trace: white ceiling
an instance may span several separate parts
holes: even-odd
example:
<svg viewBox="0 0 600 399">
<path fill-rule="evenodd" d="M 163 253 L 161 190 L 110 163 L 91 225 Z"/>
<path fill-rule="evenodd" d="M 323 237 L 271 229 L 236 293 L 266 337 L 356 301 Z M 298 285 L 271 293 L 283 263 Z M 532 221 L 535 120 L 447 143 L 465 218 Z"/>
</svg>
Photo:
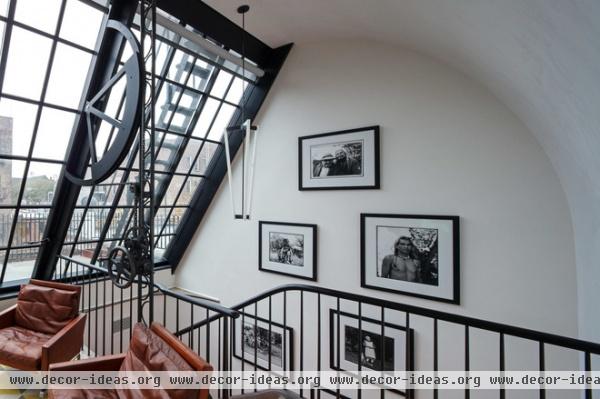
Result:
<svg viewBox="0 0 600 399">
<path fill-rule="evenodd" d="M 580 290 L 580 322 L 583 336 L 589 336 L 590 327 L 583 325 L 597 309 L 583 309 L 600 291 L 600 270 L 597 266 L 600 248 L 600 0 L 246 0 L 208 0 L 207 3 L 234 21 L 239 22 L 241 17 L 235 11 L 238 5 L 246 3 L 252 6 L 246 20 L 247 30 L 273 47 L 291 42 L 300 43 L 330 40 L 373 40 L 418 51 L 452 66 L 484 85 L 525 123 L 546 151 L 566 192 L 574 222 Z M 363 60 L 367 69 L 370 60 Z"/>
</svg>

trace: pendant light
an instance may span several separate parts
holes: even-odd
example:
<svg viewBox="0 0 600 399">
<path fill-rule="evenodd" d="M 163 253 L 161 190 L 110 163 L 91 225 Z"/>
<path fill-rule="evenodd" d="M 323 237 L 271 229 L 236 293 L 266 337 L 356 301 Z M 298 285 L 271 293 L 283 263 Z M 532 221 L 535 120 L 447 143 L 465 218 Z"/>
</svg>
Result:
<svg viewBox="0 0 600 399">
<path fill-rule="evenodd" d="M 247 98 L 243 95 L 241 103 L 241 125 L 228 127 L 224 134 L 228 181 L 232 210 L 233 215 L 235 219 L 244 220 L 250 220 L 250 216 L 252 203 L 252 192 L 254 181 L 254 177 L 258 131 L 257 126 L 252 125 L 252 120 L 246 117 L 245 105 Z M 229 144 L 229 134 L 243 134 L 242 164 L 241 199 L 241 212 L 238 212 L 236 208 L 233 188 L 231 159 Z M 246 79 L 245 51 L 245 38 L 246 34 L 245 25 L 245 15 L 251 8 L 247 5 L 242 5 L 236 10 L 242 17 L 242 76 Z M 246 92 L 247 80 L 242 80 L 244 95 Z"/>
</svg>

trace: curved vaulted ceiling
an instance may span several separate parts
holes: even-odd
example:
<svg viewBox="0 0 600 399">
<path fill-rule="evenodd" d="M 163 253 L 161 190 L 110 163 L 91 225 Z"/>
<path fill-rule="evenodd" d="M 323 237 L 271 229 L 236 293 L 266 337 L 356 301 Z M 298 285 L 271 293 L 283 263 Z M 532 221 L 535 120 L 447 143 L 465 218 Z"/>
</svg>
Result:
<svg viewBox="0 0 600 399">
<path fill-rule="evenodd" d="M 298 43 L 338 39 L 365 39 L 406 47 L 433 57 L 458 69 L 487 87 L 528 126 L 548 155 L 566 192 L 573 218 L 577 253 L 581 335 L 585 338 L 600 340 L 599 310 L 593 308 L 600 291 L 600 267 L 596 264 L 600 254 L 600 104 L 600 0 L 258 0 L 254 0 L 246 22 L 249 31 L 272 46 L 293 42 Z M 241 20 L 235 11 L 240 1 L 208 0 L 207 3 L 234 21 Z"/>
</svg>

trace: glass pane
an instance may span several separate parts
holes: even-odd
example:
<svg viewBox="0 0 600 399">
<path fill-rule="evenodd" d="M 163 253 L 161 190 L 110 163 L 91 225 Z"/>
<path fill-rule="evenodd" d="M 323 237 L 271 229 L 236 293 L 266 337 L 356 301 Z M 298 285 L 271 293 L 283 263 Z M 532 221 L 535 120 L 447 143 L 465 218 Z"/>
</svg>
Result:
<svg viewBox="0 0 600 399">
<path fill-rule="evenodd" d="M 198 186 L 202 180 L 202 178 L 190 176 L 187 180 L 181 194 L 177 200 L 176 205 L 181 206 L 188 206 Z"/>
<path fill-rule="evenodd" d="M 97 38 L 101 33 L 100 31 L 103 15 L 103 13 L 77 0 L 69 0 L 66 7 L 62 25 L 60 31 L 60 37 L 86 47 L 90 49 L 94 49 Z"/>
<path fill-rule="evenodd" d="M 123 237 L 125 232 L 125 227 L 130 228 L 132 222 L 130 219 L 132 208 L 118 208 L 115 213 L 108 232 L 106 238 L 109 239 L 119 239 Z"/>
<path fill-rule="evenodd" d="M 11 38 L 6 71 L 4 82 L 4 91 L 12 94 L 37 100 L 40 98 L 41 92 L 46 71 L 51 44 L 51 40 L 14 26 Z"/>
<path fill-rule="evenodd" d="M 185 176 L 174 175 L 171 180 L 165 196 L 163 200 L 162 204 L 168 206 L 173 205 L 178 194 L 185 182 Z M 183 192 L 186 192 L 185 187 L 183 187 Z"/>
<path fill-rule="evenodd" d="M 236 77 L 233 82 L 231 87 L 226 97 L 226 100 L 234 104 L 238 104 L 243 94 L 246 84 L 242 79 Z"/>
<path fill-rule="evenodd" d="M 222 99 L 226 92 L 232 77 L 230 73 L 221 70 L 211 91 L 211 95 Z"/>
<path fill-rule="evenodd" d="M 11 245 L 15 246 L 37 244 L 41 239 L 45 229 L 48 216 L 50 209 L 20 209 L 15 229 L 13 240 Z"/>
<path fill-rule="evenodd" d="M 3 127 L 0 133 L 1 137 L 0 153 L 4 154 L 25 156 L 28 155 L 31 143 L 31 139 L 37 111 L 37 106 L 18 101 L 15 101 L 2 98 L 0 101 L 0 119 L 3 119 L 2 124 Z M 7 118 L 11 121 L 6 120 Z"/>
<path fill-rule="evenodd" d="M 53 34 L 55 34 L 61 1 L 59 0 L 18 0 L 15 15 L 15 20 L 43 31 Z"/>
<path fill-rule="evenodd" d="M 28 176 L 26 180 L 24 194 L 22 201 L 22 205 L 51 205 L 58 177 L 61 171 L 62 165 L 56 164 L 37 162 L 31 162 Z"/>
<path fill-rule="evenodd" d="M 181 89 L 177 87 L 170 84 L 165 84 L 162 89 L 156 103 L 156 127 L 162 129 L 168 129 L 169 127 L 171 116 L 175 102 L 179 96 Z"/>
<path fill-rule="evenodd" d="M 0 15 L 5 16 L 7 16 L 8 12 L 8 8 L 10 1 L 11 0 L 0 0 Z"/>
<path fill-rule="evenodd" d="M 25 161 L 12 160 L 8 159 L 0 159 L 0 204 L 5 205 L 14 205 L 16 206 L 21 185 L 23 173 L 24 173 Z M 1 209 L 0 213 L 4 211 Z"/>
<path fill-rule="evenodd" d="M 236 108 L 230 105 L 226 104 L 222 104 L 221 108 L 217 117 L 209 133 L 208 138 L 216 141 L 220 140 L 226 127 L 228 126 L 232 116 Z"/>
<path fill-rule="evenodd" d="M 82 218 L 83 220 L 84 209 L 75 209 L 73 213 L 69 227 L 67 231 L 67 234 L 65 238 L 65 242 L 73 242 L 76 238 L 77 234 Z"/>
<path fill-rule="evenodd" d="M 161 171 L 169 171 L 173 169 L 172 164 L 182 143 L 183 139 L 182 137 L 170 134 L 166 134 L 166 136 L 163 142 L 157 157 L 155 161 L 155 170 L 160 172 Z"/>
<path fill-rule="evenodd" d="M 211 76 L 215 71 L 215 67 L 201 60 L 197 60 L 191 76 L 189 80 L 187 85 L 197 90 L 204 91 L 208 82 Z"/>
<path fill-rule="evenodd" d="M 91 62 L 91 55 L 67 45 L 58 43 L 56 50 L 47 92 L 46 101 L 55 104 L 77 109 L 81 98 L 86 78 Z"/>
<path fill-rule="evenodd" d="M 188 72 L 193 64 L 194 58 L 186 53 L 179 50 L 176 50 L 168 72 L 167 77 L 169 79 L 183 84 L 189 74 Z"/>
<path fill-rule="evenodd" d="M 46 107 L 44 107 L 41 116 L 40 123 L 37 134 L 36 142 L 33 153 L 33 157 L 38 158 L 43 158 L 64 161 L 66 151 L 75 119 L 75 114 Z"/>
<path fill-rule="evenodd" d="M 30 278 L 31 276 L 39 248 L 37 245 L 36 247 L 12 250 L 9 256 L 4 281 L 5 282 Z"/>
<path fill-rule="evenodd" d="M 167 216 L 170 208 L 160 208 L 158 212 L 155 217 L 155 231 L 157 235 L 164 226 L 164 231 L 160 234 L 169 234 L 174 233 L 178 225 L 181 220 L 181 215 L 185 209 L 181 209 L 175 208 L 167 221 Z"/>
<path fill-rule="evenodd" d="M 201 114 L 192 133 L 192 137 L 204 138 L 207 132 L 214 120 L 219 106 L 219 101 L 214 99 L 209 98 L 205 104 Z"/>
<path fill-rule="evenodd" d="M 8 245 L 8 241 L 12 224 L 14 217 L 15 211 L 12 209 L 0 209 L 0 247 L 5 247 Z"/>
<path fill-rule="evenodd" d="M 81 231 L 79 236 L 78 241 L 88 241 L 97 240 L 99 237 L 107 217 L 109 209 L 96 209 L 92 208 L 87 211 L 85 216 Z"/>
<path fill-rule="evenodd" d="M 169 236 L 160 236 L 157 241 L 155 248 L 155 257 L 161 257 L 163 256 L 165 251 L 173 238 L 172 234 Z"/>
<path fill-rule="evenodd" d="M 205 174 L 208 166 L 214 154 L 218 147 L 218 145 L 213 143 L 208 143 L 207 141 L 204 145 L 198 158 L 197 158 L 193 168 L 191 172 L 193 174 Z"/>
</svg>

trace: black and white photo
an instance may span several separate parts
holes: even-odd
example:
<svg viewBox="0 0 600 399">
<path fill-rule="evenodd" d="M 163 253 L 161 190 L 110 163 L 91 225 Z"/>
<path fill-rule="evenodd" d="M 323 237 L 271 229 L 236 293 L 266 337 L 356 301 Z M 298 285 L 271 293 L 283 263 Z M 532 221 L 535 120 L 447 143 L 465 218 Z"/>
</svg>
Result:
<svg viewBox="0 0 600 399">
<path fill-rule="evenodd" d="M 373 288 L 459 304 L 459 221 L 457 216 L 389 215 L 374 214 L 362 214 L 361 219 L 361 286 L 369 288 Z"/>
<path fill-rule="evenodd" d="M 266 370 L 291 370 L 293 366 L 293 330 L 278 323 L 261 318 L 249 315 L 245 315 L 235 320 L 234 338 L 235 342 L 234 356 L 239 359 L 256 366 L 258 368 Z"/>
<path fill-rule="evenodd" d="M 414 332 L 410 328 L 408 337 L 406 328 L 398 325 L 362 316 L 359 323 L 359 315 L 330 309 L 329 321 L 330 327 L 330 369 L 351 372 L 373 370 L 373 371 L 388 372 L 411 371 L 413 367 Z"/>
<path fill-rule="evenodd" d="M 336 189 L 367 189 L 379 188 L 379 126 L 372 126 L 363 128 L 347 130 L 301 137 L 299 139 L 299 190 Z"/>
<path fill-rule="evenodd" d="M 304 234 L 289 234 L 278 232 L 269 232 L 269 260 L 276 263 L 287 264 L 302 267 L 304 266 Z"/>
<path fill-rule="evenodd" d="M 259 270 L 291 276 L 316 281 L 316 274 L 317 226 L 313 224 L 305 224 L 277 222 L 259 221 Z"/>
</svg>

